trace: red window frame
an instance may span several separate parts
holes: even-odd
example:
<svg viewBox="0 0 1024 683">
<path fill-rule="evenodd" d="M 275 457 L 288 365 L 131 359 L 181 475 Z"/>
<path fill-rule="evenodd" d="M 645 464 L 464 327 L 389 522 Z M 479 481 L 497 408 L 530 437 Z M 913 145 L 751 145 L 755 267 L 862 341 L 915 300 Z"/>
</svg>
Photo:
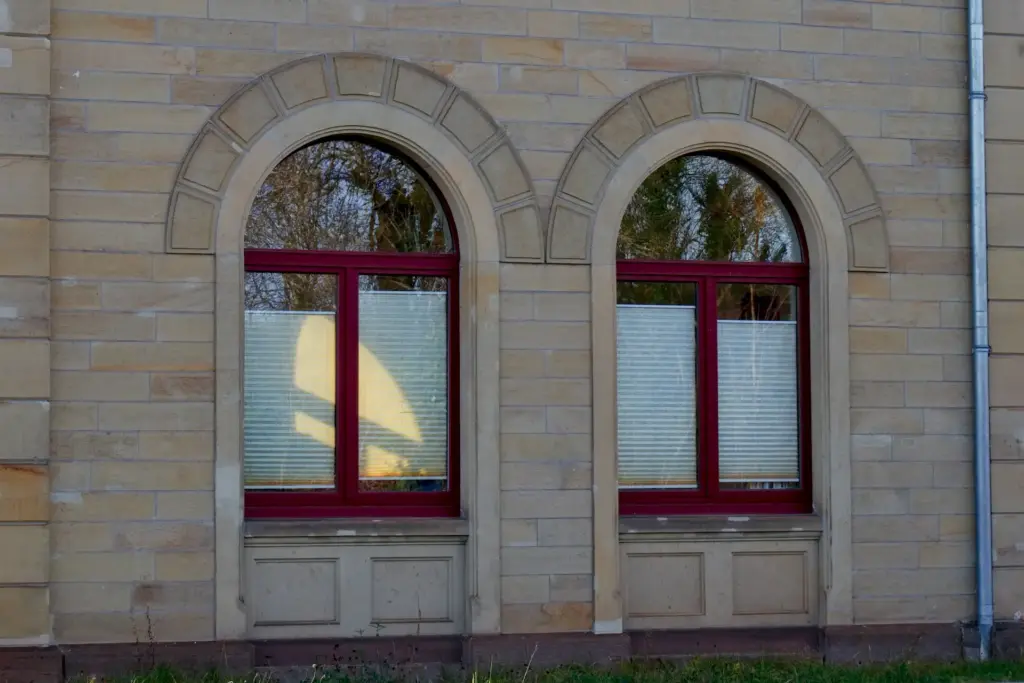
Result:
<svg viewBox="0 0 1024 683">
<path fill-rule="evenodd" d="M 799 514 L 812 512 L 810 425 L 811 419 L 810 388 L 809 268 L 807 262 L 721 262 L 620 259 L 617 263 L 617 282 L 636 281 L 687 283 L 695 285 L 697 300 L 697 490 L 619 490 L 620 515 L 750 514 Z M 796 286 L 797 308 L 798 406 L 800 461 L 800 487 L 795 489 L 761 490 L 722 490 L 719 485 L 718 454 L 717 312 L 716 289 L 719 284 L 775 284 Z M 781 192 L 767 183 L 791 218 L 803 254 L 807 253 L 802 231 Z"/>
<path fill-rule="evenodd" d="M 441 195 L 424 174 L 418 173 L 422 181 L 428 183 L 444 214 L 452 248 L 447 254 L 311 251 L 246 248 L 244 252 L 244 272 L 316 273 L 336 276 L 337 282 L 335 448 L 335 489 L 320 491 L 244 491 L 245 517 L 255 519 L 279 518 L 402 517 L 460 517 L 459 400 L 460 396 L 459 313 L 459 249 L 451 213 L 440 199 Z M 358 278 L 362 275 L 404 275 L 445 278 L 447 282 L 448 324 L 448 457 L 447 490 L 438 492 L 363 492 L 359 490 L 358 431 L 358 351 L 359 347 Z M 397 152 L 374 141 L 373 145 L 414 165 Z"/>
</svg>

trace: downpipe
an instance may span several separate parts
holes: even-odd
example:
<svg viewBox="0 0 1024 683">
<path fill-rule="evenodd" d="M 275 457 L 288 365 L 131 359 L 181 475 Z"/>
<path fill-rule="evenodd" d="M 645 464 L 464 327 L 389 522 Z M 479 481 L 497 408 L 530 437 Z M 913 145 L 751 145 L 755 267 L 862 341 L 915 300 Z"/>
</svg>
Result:
<svg viewBox="0 0 1024 683">
<path fill-rule="evenodd" d="M 991 478 L 989 396 L 989 358 L 988 263 L 986 161 L 985 153 L 986 133 L 985 119 L 986 101 L 984 78 L 984 25 L 983 0 L 968 0 L 969 60 L 969 98 L 971 201 L 971 223 L 973 327 L 974 417 L 974 441 L 978 624 L 980 643 L 980 657 L 982 661 L 990 659 L 994 618 L 991 498 Z"/>
</svg>

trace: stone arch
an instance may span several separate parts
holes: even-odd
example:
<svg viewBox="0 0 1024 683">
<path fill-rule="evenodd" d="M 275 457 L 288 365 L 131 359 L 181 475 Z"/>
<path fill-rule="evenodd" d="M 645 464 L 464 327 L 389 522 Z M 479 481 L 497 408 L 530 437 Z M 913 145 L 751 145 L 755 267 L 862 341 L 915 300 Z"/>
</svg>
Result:
<svg viewBox="0 0 1024 683">
<path fill-rule="evenodd" d="M 166 230 L 166 251 L 173 253 L 214 253 L 217 241 L 215 228 L 226 188 L 241 158 L 275 125 L 309 108 L 331 101 L 373 101 L 408 112 L 429 123 L 453 142 L 468 157 L 487 190 L 495 217 L 501 261 L 542 263 L 544 247 L 543 231 L 532 181 L 506 133 L 470 95 L 429 70 L 408 62 L 369 54 L 341 53 L 315 56 L 288 63 L 256 79 L 234 94 L 205 124 L 182 161 L 170 200 Z"/>
<path fill-rule="evenodd" d="M 774 133 L 801 152 L 826 181 L 841 210 L 847 237 L 850 270 L 879 271 L 888 270 L 889 246 L 883 211 L 863 164 L 844 136 L 819 112 L 781 88 L 753 78 L 723 73 L 701 73 L 667 79 L 647 86 L 617 104 L 592 126 L 574 151 L 558 183 L 547 230 L 547 253 L 550 263 L 594 263 L 592 251 L 598 206 L 618 167 L 633 149 L 664 129 L 701 120 L 738 120 Z"/>
<path fill-rule="evenodd" d="M 215 535 L 216 637 L 223 640 L 245 639 L 249 633 L 245 544 L 251 541 L 244 518 L 242 473 L 243 359 L 243 236 L 254 196 L 269 173 L 291 152 L 309 142 L 336 134 L 364 134 L 395 146 L 431 177 L 448 204 L 460 242 L 459 308 L 460 494 L 465 518 L 397 534 L 428 540 L 460 538 L 466 543 L 464 622 L 473 635 L 500 631 L 500 578 L 491 568 L 499 550 L 500 503 L 499 468 L 499 274 L 501 261 L 543 262 L 543 231 L 532 183 L 505 131 L 468 95 L 431 72 L 408 62 L 373 55 L 346 53 L 300 59 L 257 78 L 232 97 L 206 123 L 182 163 L 171 197 L 166 228 L 166 250 L 173 253 L 215 255 Z"/>
<path fill-rule="evenodd" d="M 708 150 L 737 153 L 776 181 L 791 202 L 803 228 L 811 267 L 808 289 L 812 323 L 808 350 L 810 359 L 812 487 L 816 524 L 821 528 L 816 571 L 807 586 L 816 596 L 815 618 L 820 625 L 852 624 L 850 431 L 849 271 L 885 271 L 888 267 L 888 244 L 882 212 L 863 166 L 845 139 L 816 110 L 775 86 L 743 76 L 709 73 L 672 78 L 641 90 L 614 107 L 590 129 L 573 154 L 557 187 L 548 226 L 548 261 L 562 263 L 590 264 L 592 328 L 594 570 L 595 574 L 594 630 L 612 634 L 623 630 L 624 611 L 618 512 L 616 358 L 616 246 L 619 223 L 638 186 L 656 169 L 679 154 Z"/>
</svg>

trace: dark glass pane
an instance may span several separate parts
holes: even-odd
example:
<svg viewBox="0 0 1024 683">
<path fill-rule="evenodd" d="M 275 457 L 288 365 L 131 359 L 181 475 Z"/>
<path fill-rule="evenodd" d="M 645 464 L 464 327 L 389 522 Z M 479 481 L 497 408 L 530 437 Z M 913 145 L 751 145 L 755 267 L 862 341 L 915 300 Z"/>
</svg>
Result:
<svg viewBox="0 0 1024 683">
<path fill-rule="evenodd" d="M 306 490 L 333 489 L 335 484 L 336 324 L 336 279 L 334 275 L 282 273 L 245 273 L 244 347 L 244 480 L 246 488 L 252 490 Z"/>
<path fill-rule="evenodd" d="M 779 321 L 795 321 L 797 312 L 796 287 L 788 284 L 765 284 L 720 284 L 716 291 L 718 320 Z"/>
<path fill-rule="evenodd" d="M 618 259 L 723 261 L 746 262 L 798 262 L 802 260 L 799 240 L 791 218 L 768 186 L 745 169 L 727 160 L 712 156 L 690 155 L 671 160 L 650 175 L 636 192 L 623 217 L 618 238 Z"/>
<path fill-rule="evenodd" d="M 619 282 L 617 313 L 617 388 L 618 478 L 620 490 L 655 489 L 696 489 L 698 485 L 697 442 L 696 289 L 693 283 Z"/>
<path fill-rule="evenodd" d="M 245 248 L 393 253 L 445 253 L 453 250 L 446 218 L 431 188 L 416 170 L 399 157 L 365 142 L 352 140 L 332 140 L 314 143 L 295 152 L 279 164 L 266 180 L 255 198 L 245 235 Z"/>
<path fill-rule="evenodd" d="M 799 388 L 797 305 L 797 287 L 789 285 L 759 284 L 722 284 L 717 289 L 718 322 L 717 327 L 718 376 L 719 484 L 722 490 L 758 490 L 792 489 L 800 487 Z"/>
<path fill-rule="evenodd" d="M 359 490 L 365 492 L 444 492 L 449 488 L 448 465 L 449 392 L 448 371 L 448 279 L 436 277 L 363 275 L 359 279 L 358 305 L 359 309 L 358 409 L 359 413 Z"/>
</svg>

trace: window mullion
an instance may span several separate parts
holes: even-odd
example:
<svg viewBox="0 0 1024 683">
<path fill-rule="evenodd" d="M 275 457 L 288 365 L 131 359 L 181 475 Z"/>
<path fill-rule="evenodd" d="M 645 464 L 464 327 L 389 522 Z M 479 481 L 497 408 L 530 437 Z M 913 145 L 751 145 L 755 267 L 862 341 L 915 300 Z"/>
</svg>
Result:
<svg viewBox="0 0 1024 683">
<path fill-rule="evenodd" d="M 704 474 L 703 489 L 706 498 L 717 498 L 719 491 L 718 435 L 717 318 L 717 281 L 713 278 L 708 277 L 701 280 L 702 295 L 699 316 L 699 326 L 700 342 L 698 346 L 698 357 L 700 361 L 701 375 L 698 385 L 702 432 L 700 462 Z"/>
<path fill-rule="evenodd" d="M 353 268 L 343 268 L 338 274 L 340 293 L 338 335 L 338 411 L 337 466 L 340 473 L 339 491 L 344 502 L 350 505 L 358 487 L 358 281 L 358 275 Z"/>
</svg>

